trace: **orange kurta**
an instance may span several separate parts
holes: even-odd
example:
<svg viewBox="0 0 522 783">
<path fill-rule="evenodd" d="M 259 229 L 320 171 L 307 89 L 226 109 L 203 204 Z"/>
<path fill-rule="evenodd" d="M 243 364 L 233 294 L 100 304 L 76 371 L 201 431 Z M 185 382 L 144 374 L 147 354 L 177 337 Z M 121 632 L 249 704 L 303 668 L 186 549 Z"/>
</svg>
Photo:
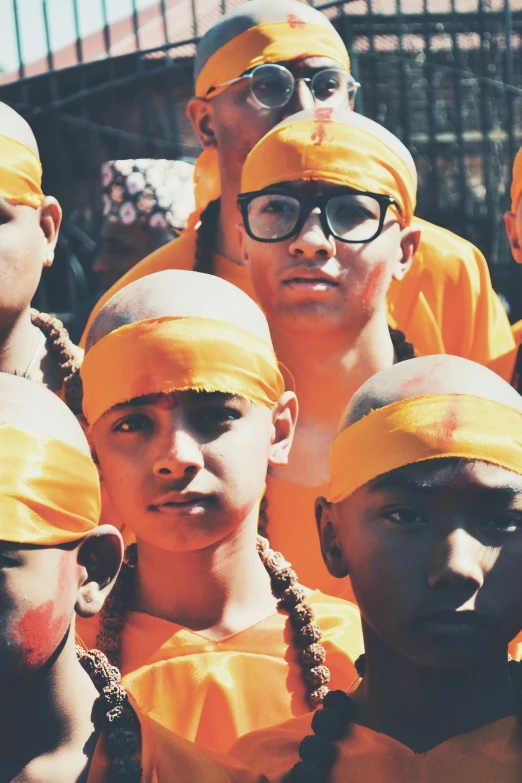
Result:
<svg viewBox="0 0 522 783">
<path fill-rule="evenodd" d="M 165 729 L 154 721 L 137 711 L 140 722 L 141 736 L 141 748 L 139 755 L 143 770 L 141 783 L 264 783 L 264 776 L 249 771 L 236 761 L 222 757 L 215 757 Z M 97 744 L 90 766 L 87 783 L 110 783 L 110 760 L 106 746 L 105 735 L 102 734 Z M 131 697 L 131 702 L 136 706 Z"/>
<path fill-rule="evenodd" d="M 423 233 L 420 247 L 404 280 L 392 283 L 389 294 L 390 323 L 402 329 L 419 354 L 451 353 L 485 364 L 506 353 L 515 346 L 506 314 L 492 287 L 488 267 L 482 254 L 471 243 L 444 229 L 416 218 L 413 223 L 419 225 Z M 93 310 L 81 342 L 83 347 L 87 330 L 98 311 L 113 294 L 129 283 L 149 274 L 167 269 L 194 269 L 196 232 L 190 228 L 178 239 L 160 248 L 142 261 L 119 280 L 99 301 Z M 217 275 L 239 287 L 255 299 L 249 276 L 245 268 L 214 254 L 214 270 Z"/>
<path fill-rule="evenodd" d="M 388 736 L 352 723 L 347 738 L 337 743 L 339 754 L 329 778 L 330 783 L 440 783 L 518 783 L 522 778 L 522 735 L 518 718 L 511 715 L 474 731 L 451 738 L 425 753 L 417 753 Z M 305 735 L 311 733 L 309 716 L 302 716 L 277 727 L 242 738 L 231 752 L 247 766 L 263 772 L 271 783 L 281 783 L 283 777 L 299 759 L 298 754 L 299 743 Z"/>
<path fill-rule="evenodd" d="M 177 734 L 217 751 L 225 751 L 240 735 L 269 726 L 309 711 L 296 650 L 291 644 L 292 633 L 286 613 L 277 613 L 240 633 L 219 641 L 212 641 L 179 625 L 138 612 L 129 612 L 124 628 L 122 642 L 122 664 L 123 684 L 135 698 L 141 710 Z M 352 604 L 315 592 L 307 599 L 321 628 L 334 688 L 347 688 L 356 676 L 353 663 L 364 650 L 358 609 Z M 95 646 L 97 622 L 81 620 L 77 624 L 77 632 L 87 647 Z"/>
<path fill-rule="evenodd" d="M 513 348 L 506 353 L 490 363 L 490 368 L 506 380 L 510 382 L 514 381 L 515 365 L 517 360 L 518 350 L 522 342 L 522 320 L 511 326 L 515 344 Z"/>
</svg>

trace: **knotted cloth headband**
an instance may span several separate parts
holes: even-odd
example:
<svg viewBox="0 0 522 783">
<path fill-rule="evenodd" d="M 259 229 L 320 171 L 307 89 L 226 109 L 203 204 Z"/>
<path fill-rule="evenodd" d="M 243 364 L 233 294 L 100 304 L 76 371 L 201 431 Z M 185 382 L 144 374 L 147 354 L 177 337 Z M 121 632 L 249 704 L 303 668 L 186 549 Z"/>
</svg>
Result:
<svg viewBox="0 0 522 783">
<path fill-rule="evenodd" d="M 511 192 L 510 192 L 512 203 L 511 212 L 516 213 L 520 199 L 522 196 L 522 147 L 518 152 L 514 162 L 512 177 Z"/>
<path fill-rule="evenodd" d="M 138 322 L 120 327 L 100 340 L 86 355 L 80 371 L 83 383 L 83 412 L 91 425 L 104 413 L 116 405 L 144 395 L 175 391 L 191 390 L 231 394 L 245 398 L 257 405 L 273 407 L 284 391 L 284 382 L 271 346 L 255 336 L 241 329 L 218 320 L 196 317 L 162 317 Z"/>
<path fill-rule="evenodd" d="M 35 208 L 39 207 L 44 198 L 41 187 L 42 175 L 42 167 L 39 159 L 29 148 L 19 142 L 0 134 L 0 196 L 6 200 L 17 205 L 25 205 Z"/>
<path fill-rule="evenodd" d="M 336 503 L 342 501 L 366 484 L 381 475 L 410 464 L 437 458 L 450 457 L 487 462 L 522 475 L 522 414 L 500 403 L 471 395 L 437 394 L 403 400 L 373 411 L 338 435 L 333 444 L 331 452 L 331 471 L 327 500 Z"/>
<path fill-rule="evenodd" d="M 405 159 L 400 153 L 402 145 L 394 138 L 394 149 L 381 138 L 389 135 L 381 126 L 360 115 L 352 114 L 350 123 L 335 120 L 335 111 L 327 108 L 317 108 L 315 112 L 315 118 L 290 120 L 280 124 L 263 137 L 248 155 L 242 171 L 241 192 L 245 193 L 259 190 L 288 181 L 305 180 L 318 181 L 347 186 L 356 190 L 392 196 L 399 206 L 398 220 L 404 225 L 409 225 L 413 216 L 416 202 L 416 181 Z"/>
<path fill-rule="evenodd" d="M 101 505 L 98 472 L 90 457 L 71 446 L 51 437 L 30 433 L 8 425 L 0 425 L 0 540 L 25 544 L 53 546 L 81 539 L 98 525 Z"/>
</svg>

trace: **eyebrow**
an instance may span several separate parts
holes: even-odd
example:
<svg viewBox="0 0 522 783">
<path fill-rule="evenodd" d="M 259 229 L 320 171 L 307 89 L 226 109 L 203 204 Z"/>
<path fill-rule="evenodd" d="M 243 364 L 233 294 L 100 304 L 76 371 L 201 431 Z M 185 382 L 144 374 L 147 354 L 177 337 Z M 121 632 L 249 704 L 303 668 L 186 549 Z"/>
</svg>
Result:
<svg viewBox="0 0 522 783">
<path fill-rule="evenodd" d="M 121 410 L 130 407 L 137 407 L 149 405 L 154 405 L 159 399 L 174 394 L 181 392 L 165 392 L 153 393 L 139 396 L 123 402 L 115 404 L 110 410 L 115 411 Z M 243 399 L 237 395 L 230 394 L 218 391 L 212 392 L 192 390 L 185 390 L 182 394 L 187 394 L 193 400 L 199 399 L 211 403 L 225 403 Z"/>
<path fill-rule="evenodd" d="M 431 481 L 428 479 L 417 478 L 401 475 L 385 475 L 372 481 L 370 491 L 375 492 L 382 490 L 404 490 L 427 494 L 432 494 L 441 490 L 455 490 L 450 486 Z M 522 493 L 522 486 L 518 486 L 513 484 L 507 484 L 501 487 L 490 487 L 474 484 L 470 484 L 466 489 L 475 493 L 482 495 L 490 501 L 495 500 L 498 502 L 510 502 Z"/>
</svg>

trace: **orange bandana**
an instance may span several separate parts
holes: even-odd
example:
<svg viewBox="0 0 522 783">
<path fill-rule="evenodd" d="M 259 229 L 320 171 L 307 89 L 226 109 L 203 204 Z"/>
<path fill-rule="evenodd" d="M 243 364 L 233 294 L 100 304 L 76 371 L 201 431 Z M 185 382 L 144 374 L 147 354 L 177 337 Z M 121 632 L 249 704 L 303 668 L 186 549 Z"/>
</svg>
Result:
<svg viewBox="0 0 522 783">
<path fill-rule="evenodd" d="M 331 452 L 331 473 L 328 495 L 329 502 L 338 503 L 351 495 L 358 489 L 379 476 L 404 466 L 436 458 L 449 457 L 488 462 L 522 475 L 522 414 L 502 404 L 479 397 L 454 394 L 439 394 L 418 397 L 397 402 L 372 412 L 339 434 L 335 440 Z"/>
<path fill-rule="evenodd" d="M 409 225 L 413 216 L 416 202 L 416 180 L 406 160 L 407 152 L 396 138 L 392 138 L 393 146 L 385 141 L 390 135 L 376 123 L 360 115 L 350 113 L 351 122 L 336 120 L 336 111 L 328 108 L 317 108 L 314 119 L 299 119 L 299 115 L 277 126 L 262 138 L 247 157 L 242 173 L 241 192 L 257 191 L 283 182 L 301 180 L 322 181 L 346 186 L 361 191 L 390 195 L 401 208 L 397 216 L 402 225 Z"/>
<path fill-rule="evenodd" d="M 21 204 L 35 208 L 39 207 L 45 197 L 41 189 L 42 171 L 42 166 L 36 155 L 26 146 L 8 137 L 0 135 L 0 197 L 16 205 Z"/>
<path fill-rule="evenodd" d="M 510 194 L 512 202 L 511 211 L 516 214 L 519 202 L 522 195 L 522 147 L 518 152 L 514 162 L 512 177 L 512 182 Z"/>
<path fill-rule="evenodd" d="M 175 391 L 192 390 L 227 393 L 245 398 L 258 405 L 272 408 L 284 392 L 284 382 L 271 346 L 248 332 L 217 320 L 195 317 L 165 317 L 141 321 L 121 327 L 107 335 L 87 353 L 80 371 L 84 388 L 83 409 L 88 422 L 92 424 L 106 412 L 116 405 L 144 395 Z"/>
<path fill-rule="evenodd" d="M 100 513 L 100 496 L 98 472 L 91 459 L 80 451 L 54 438 L 34 434 L 6 425 L 0 425 L 0 540 L 17 543 L 52 546 L 81 539 L 98 524 Z"/>
</svg>

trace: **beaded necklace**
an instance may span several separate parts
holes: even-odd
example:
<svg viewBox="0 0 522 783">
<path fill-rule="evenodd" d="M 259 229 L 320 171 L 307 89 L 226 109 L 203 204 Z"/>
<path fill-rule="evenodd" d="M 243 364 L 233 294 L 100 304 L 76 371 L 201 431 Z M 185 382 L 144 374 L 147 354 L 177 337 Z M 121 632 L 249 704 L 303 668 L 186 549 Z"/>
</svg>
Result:
<svg viewBox="0 0 522 783">
<path fill-rule="evenodd" d="M 306 595 L 304 589 L 298 584 L 297 575 L 282 555 L 270 549 L 267 539 L 258 535 L 256 545 L 258 554 L 270 578 L 272 593 L 277 598 L 277 609 L 288 613 L 293 632 L 293 641 L 298 651 L 298 658 L 306 691 L 306 698 L 309 706 L 312 710 L 321 704 L 328 691 L 330 672 L 326 664 L 326 652 L 321 643 L 321 630 L 315 622 L 314 612 L 305 600 Z M 134 581 L 134 572 L 137 562 L 137 548 L 134 544 L 127 548 L 124 562 L 115 586 L 106 601 L 100 615 L 100 628 L 96 641 L 96 646 L 103 651 L 114 666 L 121 666 L 122 633 L 132 593 Z"/>
</svg>

